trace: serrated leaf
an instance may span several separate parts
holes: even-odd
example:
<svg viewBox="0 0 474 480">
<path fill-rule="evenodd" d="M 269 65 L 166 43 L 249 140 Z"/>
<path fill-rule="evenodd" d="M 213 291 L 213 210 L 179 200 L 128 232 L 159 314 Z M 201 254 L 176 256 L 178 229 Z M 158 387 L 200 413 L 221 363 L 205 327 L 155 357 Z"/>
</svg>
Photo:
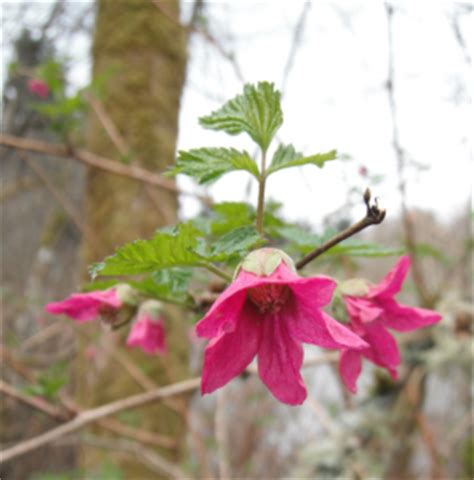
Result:
<svg viewBox="0 0 474 480">
<path fill-rule="evenodd" d="M 169 175 L 184 174 L 194 178 L 198 183 L 203 184 L 213 182 L 223 175 L 235 171 L 244 170 L 250 173 L 257 179 L 259 175 L 258 167 L 255 162 L 246 151 L 242 152 L 232 148 L 200 148 L 187 151 L 180 151 L 177 158 L 175 167 L 168 173 Z"/>
<path fill-rule="evenodd" d="M 267 171 L 267 176 L 280 170 L 297 166 L 300 166 L 312 164 L 320 168 L 328 161 L 335 160 L 337 156 L 337 150 L 332 150 L 327 152 L 304 157 L 301 153 L 296 151 L 292 145 L 280 145 L 275 152 L 270 165 Z"/>
<path fill-rule="evenodd" d="M 280 103 L 281 93 L 273 87 L 273 83 L 261 82 L 256 85 L 245 84 L 243 94 L 237 96 L 209 115 L 199 119 L 201 125 L 209 129 L 223 131 L 232 135 L 237 135 L 245 131 L 265 152 L 283 121 L 283 115 Z"/>
<path fill-rule="evenodd" d="M 179 266 L 196 266 L 203 263 L 203 257 L 195 251 L 199 248 L 199 237 L 202 233 L 189 223 L 179 225 L 174 233 L 157 232 L 151 240 L 139 240 L 126 244 L 118 249 L 114 255 L 108 257 L 102 262 L 93 266 L 90 271 L 96 275 L 131 275 L 152 272 L 162 269 Z"/>
<path fill-rule="evenodd" d="M 211 251 L 210 258 L 215 261 L 223 261 L 235 255 L 245 253 L 262 241 L 261 237 L 257 231 L 253 226 L 245 226 L 236 229 L 230 232 L 214 243 Z"/>
</svg>

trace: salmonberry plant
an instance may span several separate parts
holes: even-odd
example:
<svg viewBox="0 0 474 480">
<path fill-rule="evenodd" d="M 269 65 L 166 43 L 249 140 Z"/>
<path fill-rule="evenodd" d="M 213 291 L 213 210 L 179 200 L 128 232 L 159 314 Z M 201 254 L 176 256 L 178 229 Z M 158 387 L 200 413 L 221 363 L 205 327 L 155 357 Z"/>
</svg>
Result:
<svg viewBox="0 0 474 480">
<path fill-rule="evenodd" d="M 408 256 L 402 256 L 393 268 L 377 286 L 363 279 L 338 280 L 322 275 L 302 276 L 298 273 L 314 259 L 324 254 L 331 258 L 343 255 L 380 257 L 399 253 L 377 245 L 357 242 L 349 238 L 366 227 L 383 222 L 385 211 L 371 203 L 370 192 L 366 191 L 363 198 L 367 208 L 366 217 L 344 231 L 319 235 L 283 220 L 277 203 L 265 203 L 265 184 L 281 170 L 306 165 L 323 168 L 326 162 L 337 160 L 336 150 L 306 156 L 298 152 L 293 145 L 278 144 L 270 158 L 270 148 L 283 121 L 279 92 L 270 83 L 262 82 L 256 85 L 245 85 L 243 93 L 199 121 L 203 127 L 232 135 L 247 134 L 258 147 L 259 157 L 256 161 L 247 151 L 231 148 L 204 147 L 179 152 L 174 168 L 166 175 L 187 175 L 200 184 L 209 184 L 234 171 L 244 170 L 258 182 L 258 201 L 256 206 L 240 202 L 215 203 L 206 208 L 205 213 L 189 221 L 161 229 L 150 239 L 140 239 L 122 246 L 113 254 L 89 269 L 94 280 L 81 292 L 45 307 L 49 313 L 66 315 L 79 323 L 98 319 L 113 328 L 131 328 L 126 345 L 140 348 L 149 355 L 166 354 L 166 303 L 177 304 L 199 315 L 195 329 L 197 335 L 209 340 L 205 350 L 201 383 L 202 394 L 211 393 L 242 373 L 256 357 L 259 376 L 272 394 L 280 401 L 292 405 L 300 404 L 306 399 L 306 390 L 300 371 L 303 364 L 303 343 L 340 351 L 339 371 L 344 384 L 354 394 L 363 358 L 387 370 L 395 379 L 400 358 L 397 344 L 389 329 L 404 332 L 434 324 L 442 318 L 434 311 L 401 305 L 394 298 L 401 288 L 410 264 Z M 204 271 L 222 281 L 222 288 L 210 307 L 199 299 L 209 286 L 209 278 Z"/>
</svg>

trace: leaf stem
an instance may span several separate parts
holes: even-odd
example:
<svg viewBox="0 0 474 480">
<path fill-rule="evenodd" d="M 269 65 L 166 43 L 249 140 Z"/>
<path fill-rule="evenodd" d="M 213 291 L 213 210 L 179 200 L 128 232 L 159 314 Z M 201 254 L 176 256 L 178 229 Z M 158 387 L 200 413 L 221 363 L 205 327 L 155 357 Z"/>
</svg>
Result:
<svg viewBox="0 0 474 480">
<path fill-rule="evenodd" d="M 264 211 L 265 191 L 266 179 L 267 175 L 266 168 L 266 150 L 262 150 L 261 163 L 260 175 L 259 180 L 259 185 L 258 200 L 256 216 L 256 228 L 259 234 L 263 236 Z"/>
<path fill-rule="evenodd" d="M 201 266 L 223 279 L 227 282 L 229 283 L 232 281 L 232 277 L 227 273 L 216 266 L 212 264 L 208 263 L 205 263 L 201 265 Z"/>
</svg>

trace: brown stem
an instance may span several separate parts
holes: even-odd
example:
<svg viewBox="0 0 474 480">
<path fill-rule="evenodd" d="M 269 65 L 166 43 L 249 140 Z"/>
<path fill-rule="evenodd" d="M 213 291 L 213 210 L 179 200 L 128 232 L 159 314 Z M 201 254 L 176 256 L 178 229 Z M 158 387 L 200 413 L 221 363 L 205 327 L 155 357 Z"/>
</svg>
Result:
<svg viewBox="0 0 474 480">
<path fill-rule="evenodd" d="M 314 250 L 301 259 L 296 264 L 296 269 L 301 269 L 313 260 L 337 244 L 361 231 L 371 225 L 380 224 L 384 219 L 386 215 L 386 211 L 384 209 L 380 209 L 377 204 L 371 206 L 370 203 L 371 194 L 369 189 L 367 189 L 364 194 L 364 201 L 367 207 L 367 212 L 365 217 L 351 226 L 337 234 L 332 238 L 320 245 Z"/>
</svg>

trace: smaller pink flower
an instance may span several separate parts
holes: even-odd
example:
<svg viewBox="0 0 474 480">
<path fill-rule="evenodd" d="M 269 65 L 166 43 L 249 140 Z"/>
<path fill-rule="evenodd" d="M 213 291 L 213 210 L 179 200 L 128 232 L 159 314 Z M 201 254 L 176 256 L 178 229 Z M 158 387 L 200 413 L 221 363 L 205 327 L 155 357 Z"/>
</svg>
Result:
<svg viewBox="0 0 474 480">
<path fill-rule="evenodd" d="M 163 321 L 162 306 L 160 302 L 154 300 L 150 300 L 143 303 L 141 306 L 136 320 L 132 326 L 127 341 L 128 347 L 140 347 L 145 353 L 153 355 L 157 353 L 162 354 L 166 353 L 165 334 Z"/>
<path fill-rule="evenodd" d="M 43 81 L 38 79 L 29 79 L 27 83 L 28 89 L 30 93 L 43 99 L 48 97 L 49 95 L 49 88 L 47 84 Z"/>
<path fill-rule="evenodd" d="M 359 294 L 343 294 L 350 321 L 350 328 L 369 344 L 368 348 L 357 350 L 345 348 L 341 351 L 339 369 L 343 382 L 352 393 L 356 393 L 357 389 L 356 383 L 362 369 L 362 356 L 377 365 L 388 370 L 393 378 L 397 379 L 397 368 L 400 363 L 400 354 L 395 338 L 389 333 L 388 328 L 401 332 L 407 332 L 435 324 L 441 320 L 441 315 L 431 310 L 406 306 L 396 302 L 393 297 L 400 291 L 410 265 L 410 260 L 409 256 L 403 256 L 385 277 L 380 284 L 372 286 L 365 285 L 366 291 Z"/>
<path fill-rule="evenodd" d="M 117 292 L 117 287 L 102 291 L 95 291 L 84 293 L 74 293 L 62 301 L 49 303 L 45 307 L 45 311 L 51 314 L 56 315 L 63 314 L 79 322 L 85 322 L 93 320 L 101 316 L 107 316 L 121 307 L 123 303 Z"/>
</svg>

